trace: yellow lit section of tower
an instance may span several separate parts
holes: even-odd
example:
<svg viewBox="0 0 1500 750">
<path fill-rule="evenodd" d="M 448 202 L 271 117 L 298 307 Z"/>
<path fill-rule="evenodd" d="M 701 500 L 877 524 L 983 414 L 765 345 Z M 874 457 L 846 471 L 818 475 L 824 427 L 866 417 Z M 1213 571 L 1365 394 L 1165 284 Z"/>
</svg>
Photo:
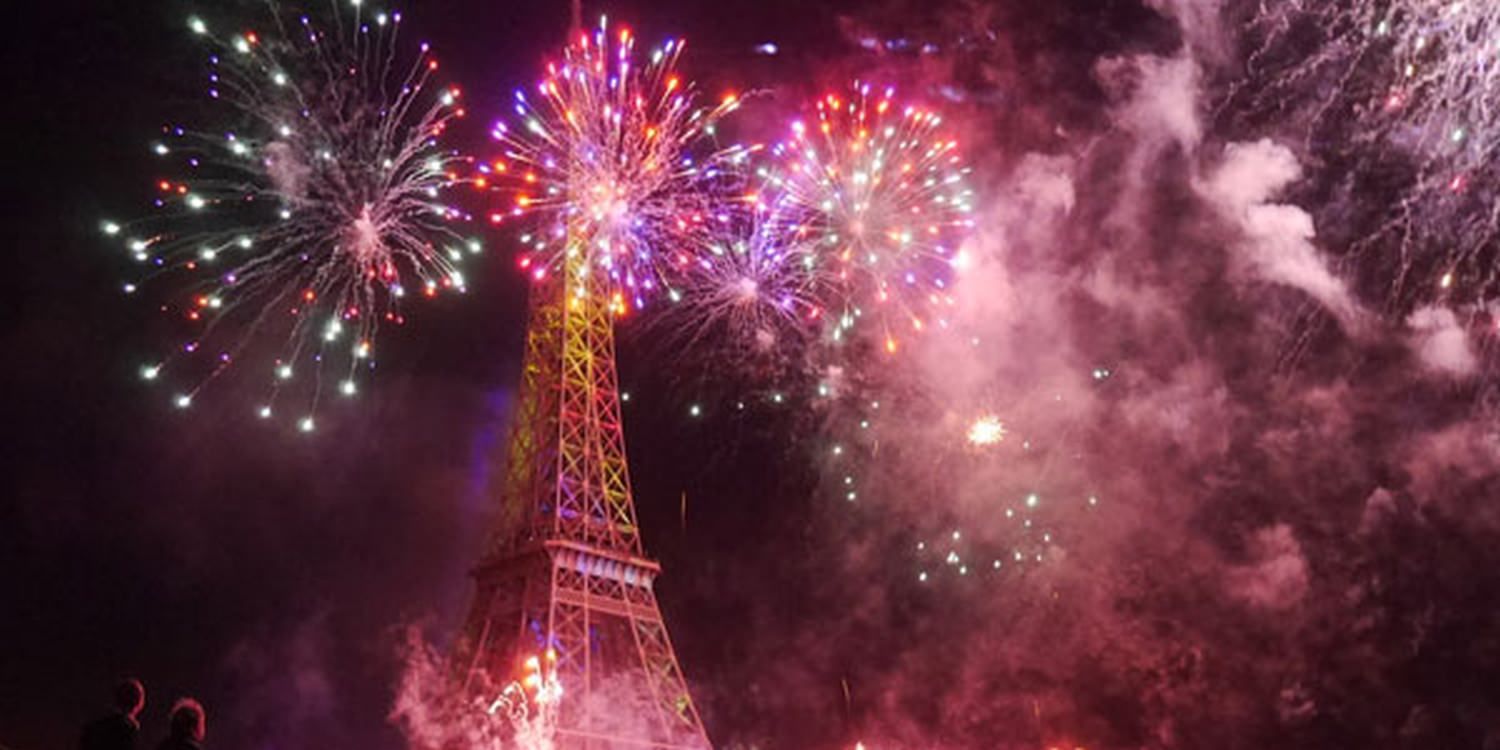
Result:
<svg viewBox="0 0 1500 750">
<path fill-rule="evenodd" d="M 670 643 L 652 587 L 661 567 L 644 556 L 630 484 L 621 417 L 613 325 L 625 306 L 591 251 L 593 238 L 571 226 L 561 271 L 534 286 L 519 395 L 510 441 L 500 518 L 489 551 L 474 572 L 478 590 L 459 650 L 466 684 L 484 676 L 508 673 L 522 655 L 552 648 L 557 655 L 557 674 L 563 690 L 559 713 L 557 746 L 563 750 L 592 750 L 613 747 L 704 749 L 710 746 Z M 657 710 L 622 723 L 597 696 L 625 696 Z"/>
</svg>

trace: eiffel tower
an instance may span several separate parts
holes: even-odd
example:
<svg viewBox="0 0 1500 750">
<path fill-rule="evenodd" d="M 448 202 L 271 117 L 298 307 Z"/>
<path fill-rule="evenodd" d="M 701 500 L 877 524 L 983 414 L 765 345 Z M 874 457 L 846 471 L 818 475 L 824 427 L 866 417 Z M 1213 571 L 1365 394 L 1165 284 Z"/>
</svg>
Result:
<svg viewBox="0 0 1500 750">
<path fill-rule="evenodd" d="M 613 321 L 620 302 L 587 258 L 582 239 L 572 232 L 562 271 L 533 287 L 518 405 L 510 438 L 500 522 L 488 549 L 474 571 L 477 591 L 456 656 L 466 685 L 478 685 L 488 676 L 503 682 L 526 657 L 554 649 L 562 692 L 556 740 L 558 750 L 706 750 L 710 746 L 676 658 L 652 588 L 661 566 L 644 556 L 628 474 L 617 380 Z"/>
</svg>

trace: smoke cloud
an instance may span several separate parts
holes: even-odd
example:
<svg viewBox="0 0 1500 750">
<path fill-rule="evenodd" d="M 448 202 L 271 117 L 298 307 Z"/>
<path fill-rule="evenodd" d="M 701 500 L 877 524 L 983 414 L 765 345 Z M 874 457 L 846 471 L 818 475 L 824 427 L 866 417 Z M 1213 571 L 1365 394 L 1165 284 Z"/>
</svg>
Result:
<svg viewBox="0 0 1500 750">
<path fill-rule="evenodd" d="M 1470 346 L 1468 334 L 1452 311 L 1444 308 L 1426 306 L 1413 311 L 1406 321 L 1407 325 L 1412 331 L 1410 343 L 1414 352 L 1422 364 L 1431 371 L 1456 377 L 1461 377 L 1475 374 L 1479 368 L 1479 361 Z"/>
<path fill-rule="evenodd" d="M 1322 304 L 1348 327 L 1354 327 L 1360 313 L 1344 284 L 1332 274 L 1312 241 L 1316 235 L 1311 215 L 1295 206 L 1269 202 L 1275 195 L 1300 177 L 1301 169 L 1291 151 L 1268 140 L 1252 143 L 1231 143 L 1226 146 L 1222 162 L 1212 169 L 1200 187 L 1201 192 L 1219 211 L 1224 220 L 1239 228 L 1244 237 L 1236 246 L 1240 257 L 1251 273 L 1269 282 L 1284 284 L 1302 291 Z"/>
</svg>

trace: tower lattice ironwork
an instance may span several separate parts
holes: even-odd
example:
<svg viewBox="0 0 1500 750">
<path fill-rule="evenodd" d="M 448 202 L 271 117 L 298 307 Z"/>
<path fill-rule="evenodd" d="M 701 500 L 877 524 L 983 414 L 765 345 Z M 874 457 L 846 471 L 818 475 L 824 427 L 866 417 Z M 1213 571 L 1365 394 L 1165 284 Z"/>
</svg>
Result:
<svg viewBox="0 0 1500 750">
<path fill-rule="evenodd" d="M 620 304 L 578 243 L 573 245 L 560 272 L 533 288 L 518 405 L 510 438 L 500 523 L 485 555 L 474 571 L 477 590 L 458 652 L 464 683 L 512 674 L 522 659 L 550 648 L 557 654 L 557 676 L 563 688 L 556 739 L 559 750 L 706 749 L 710 746 L 671 645 L 652 586 L 661 567 L 644 555 L 631 491 L 621 419 L 613 324 Z"/>
</svg>

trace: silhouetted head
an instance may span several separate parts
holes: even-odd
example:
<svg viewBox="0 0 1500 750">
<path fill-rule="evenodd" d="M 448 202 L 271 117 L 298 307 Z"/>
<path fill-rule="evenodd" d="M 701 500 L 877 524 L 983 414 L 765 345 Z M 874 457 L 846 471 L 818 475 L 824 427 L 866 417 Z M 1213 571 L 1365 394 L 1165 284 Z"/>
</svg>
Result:
<svg viewBox="0 0 1500 750">
<path fill-rule="evenodd" d="M 143 708 L 145 701 L 145 693 L 143 685 L 139 680 L 132 678 L 126 678 L 117 683 L 114 690 L 114 703 L 117 709 L 127 716 L 136 717 Z"/>
<path fill-rule="evenodd" d="M 205 736 L 206 726 L 206 716 L 202 705 L 195 699 L 188 697 L 177 699 L 170 713 L 170 732 L 173 737 L 188 738 L 201 742 Z"/>
</svg>

